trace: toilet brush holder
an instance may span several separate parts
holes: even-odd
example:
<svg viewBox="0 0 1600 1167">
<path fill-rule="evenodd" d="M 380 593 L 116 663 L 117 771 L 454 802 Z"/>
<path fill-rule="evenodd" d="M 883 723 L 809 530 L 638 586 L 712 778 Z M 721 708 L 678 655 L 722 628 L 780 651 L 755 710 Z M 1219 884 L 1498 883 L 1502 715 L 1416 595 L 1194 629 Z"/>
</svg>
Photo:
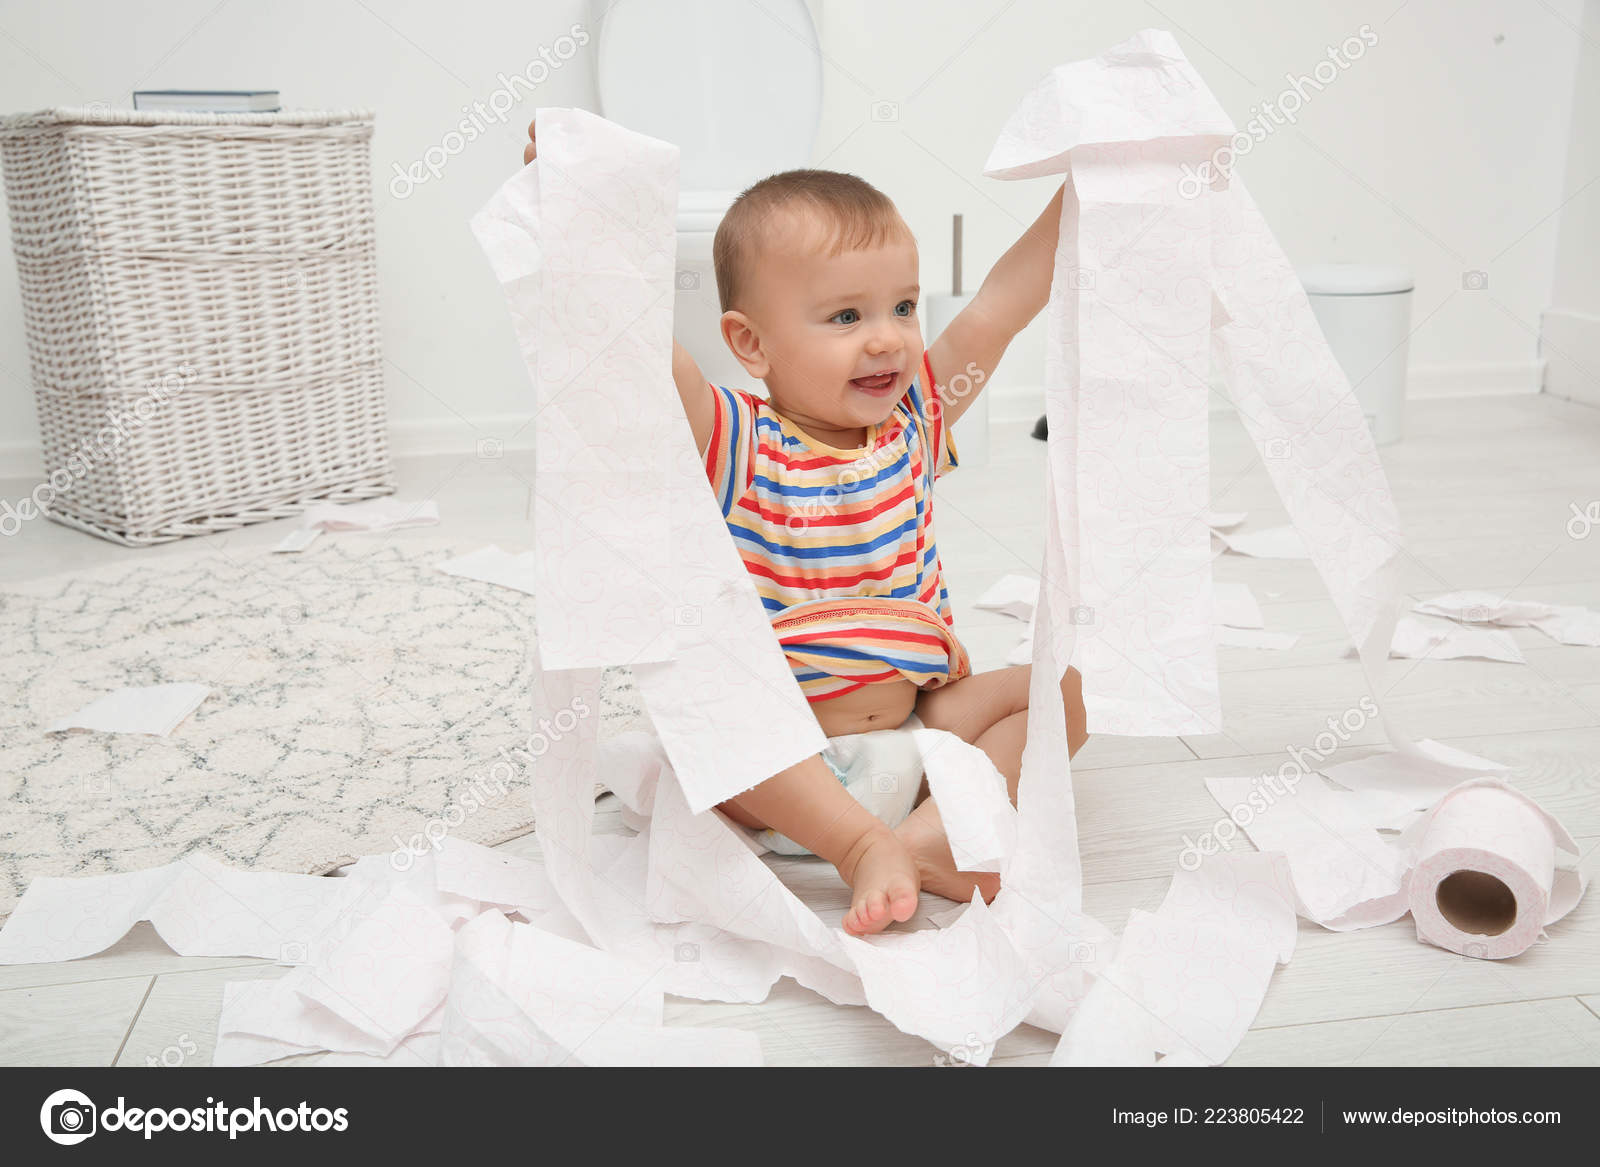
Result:
<svg viewBox="0 0 1600 1167">
<path fill-rule="evenodd" d="M 989 393 L 984 391 L 986 387 L 961 369 L 935 370 L 946 379 L 942 401 L 947 407 L 964 401 L 964 412 L 953 428 L 953 437 L 959 466 L 978 467 L 986 465 L 989 458 Z M 930 293 L 921 300 L 925 344 L 930 345 L 973 299 L 972 293 L 963 293 L 962 280 L 963 255 L 962 215 L 954 214 L 952 224 L 952 280 L 950 293 Z M 975 392 L 976 399 L 967 400 Z"/>
</svg>

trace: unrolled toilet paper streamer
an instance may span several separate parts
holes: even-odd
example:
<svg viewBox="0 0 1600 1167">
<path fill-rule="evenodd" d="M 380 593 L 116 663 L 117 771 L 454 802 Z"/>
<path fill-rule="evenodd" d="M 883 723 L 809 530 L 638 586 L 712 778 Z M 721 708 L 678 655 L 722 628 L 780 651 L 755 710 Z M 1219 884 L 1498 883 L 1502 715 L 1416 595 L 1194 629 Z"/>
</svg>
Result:
<svg viewBox="0 0 1600 1167">
<path fill-rule="evenodd" d="M 1268 473 L 1359 651 L 1370 682 L 1385 659 L 1396 615 L 1399 522 L 1372 437 L 1344 374 L 1324 340 L 1293 269 L 1237 175 L 1207 186 L 1194 178 L 1236 130 L 1168 32 L 1148 29 L 1094 59 L 1061 66 L 1022 101 L 987 161 L 985 174 L 1010 179 L 1067 173 L 1055 277 L 1047 310 L 1052 332 L 1046 387 L 1066 386 L 1072 443 L 1051 449 L 1058 475 L 1079 485 L 1065 492 L 1064 540 L 1079 577 L 1068 587 L 1070 605 L 1092 612 L 1079 659 L 1090 733 L 1163 734 L 1216 732 L 1221 723 L 1212 637 L 1206 427 L 1208 357 L 1214 355 L 1250 437 L 1265 454 Z M 1412 745 L 1390 725 L 1390 736 L 1404 752 Z"/>
</svg>

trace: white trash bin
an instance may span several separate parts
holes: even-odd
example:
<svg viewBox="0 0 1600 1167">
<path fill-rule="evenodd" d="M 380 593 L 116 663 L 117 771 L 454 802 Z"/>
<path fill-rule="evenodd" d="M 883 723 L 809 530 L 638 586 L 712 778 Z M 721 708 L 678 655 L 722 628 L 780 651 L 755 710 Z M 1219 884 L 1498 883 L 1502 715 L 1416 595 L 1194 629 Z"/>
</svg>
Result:
<svg viewBox="0 0 1600 1167">
<path fill-rule="evenodd" d="M 1409 271 L 1403 267 L 1354 264 L 1328 264 L 1303 267 L 1297 272 L 1315 315 L 1333 353 L 1349 379 L 1378 445 L 1390 444 L 1401 438 L 1413 280 Z"/>
</svg>

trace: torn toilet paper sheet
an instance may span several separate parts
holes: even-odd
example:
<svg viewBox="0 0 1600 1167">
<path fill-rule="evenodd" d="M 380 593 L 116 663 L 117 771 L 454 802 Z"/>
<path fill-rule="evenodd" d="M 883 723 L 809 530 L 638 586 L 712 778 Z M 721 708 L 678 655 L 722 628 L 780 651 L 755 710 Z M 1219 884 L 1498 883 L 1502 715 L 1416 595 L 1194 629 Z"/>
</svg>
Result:
<svg viewBox="0 0 1600 1167">
<path fill-rule="evenodd" d="M 321 536 L 322 532 L 322 527 L 301 527 L 293 530 L 270 549 L 274 553 L 298 553 L 305 550 Z"/>
<path fill-rule="evenodd" d="M 1011 666 L 1030 664 L 1033 658 L 1033 641 L 1034 637 L 1033 626 L 1031 621 L 1029 627 L 1017 644 L 1007 655 L 1004 661 L 1004 665 Z"/>
<path fill-rule="evenodd" d="M 1413 610 L 1424 614 L 1441 616 L 1468 623 L 1493 624 L 1509 627 L 1532 626 L 1564 645 L 1600 646 L 1600 612 L 1576 605 L 1558 605 L 1532 600 L 1512 600 L 1495 593 L 1480 591 L 1458 591 L 1415 603 Z"/>
<path fill-rule="evenodd" d="M 343 878 L 241 872 L 198 854 L 146 872 L 78 879 L 35 879 L 0 935 L 0 963 L 31 963 L 79 958 L 115 944 L 135 922 L 147 918 L 176 954 L 194 956 L 259 956 L 295 966 L 280 978 L 230 982 L 225 992 L 214 1063 L 247 1066 L 298 1054 L 332 1051 L 366 1064 L 557 1064 L 620 1065 L 760 1064 L 755 1036 L 738 1030 L 662 1029 L 658 969 L 641 969 L 570 936 L 564 907 L 551 891 L 542 865 L 445 837 L 434 852 L 366 856 Z M 528 916 L 527 924 L 507 919 L 506 910 Z M 530 1057 L 535 1044 L 544 1061 Z"/>
<path fill-rule="evenodd" d="M 433 500 L 404 500 L 386 497 L 345 504 L 315 504 L 303 513 L 302 523 L 303 527 L 318 527 L 330 531 L 378 531 L 433 524 L 439 521 L 438 503 Z"/>
<path fill-rule="evenodd" d="M 1368 927 L 1397 919 L 1407 911 L 1401 885 L 1407 865 L 1402 851 L 1382 837 L 1365 817 L 1365 807 L 1354 805 L 1315 774 L 1301 776 L 1291 790 L 1277 775 L 1206 779 L 1207 789 L 1228 817 L 1217 821 L 1221 828 L 1194 845 L 1199 855 L 1207 855 L 1228 841 L 1220 836 L 1243 830 L 1260 852 L 1282 852 L 1288 859 L 1297 901 L 1297 913 L 1329 929 L 1339 931 Z"/>
<path fill-rule="evenodd" d="M 1215 623 L 1239 629 L 1261 629 L 1265 627 L 1264 619 L 1254 595 L 1247 584 L 1231 581 L 1213 581 L 1214 596 L 1213 619 Z"/>
<path fill-rule="evenodd" d="M 437 564 L 436 569 L 447 574 L 508 588 L 532 595 L 536 594 L 537 572 L 532 551 L 513 554 L 491 544 L 472 552 Z"/>
<path fill-rule="evenodd" d="M 1201 1066 L 1221 1062 L 1232 1052 L 1256 1015 L 1275 967 L 1291 960 L 1297 934 L 1292 878 L 1281 854 L 1214 855 L 1194 869 L 1180 869 L 1155 914 L 1135 909 L 1107 967 L 1102 969 L 1053 1055 L 1051 1065 L 1155 1065 L 1157 1054 L 1176 1055 Z"/>
<path fill-rule="evenodd" d="M 1031 644 L 1032 624 L 1039 596 L 1038 578 L 1013 574 L 1004 577 L 988 589 L 973 605 L 978 608 L 995 611 L 1029 622 L 1028 636 Z M 1233 581 L 1213 581 L 1213 622 L 1239 628 L 1264 628 L 1264 620 L 1255 596 L 1247 584 Z"/>
<path fill-rule="evenodd" d="M 973 604 L 977 608 L 999 612 L 1020 620 L 1030 620 L 1038 602 L 1039 582 L 1036 577 L 1013 574 L 1008 574 L 991 586 Z"/>
<path fill-rule="evenodd" d="M 174 952 L 183 956 L 248 956 L 269 959 L 304 960 L 311 937 L 322 935 L 355 894 L 355 884 L 313 876 L 240 872 L 197 852 L 161 867 L 128 873 L 78 878 L 44 877 L 33 879 L 0 933 L 0 964 L 37 963 L 78 959 L 112 946 L 139 922 L 148 920 Z"/>
<path fill-rule="evenodd" d="M 1213 535 L 1228 551 L 1247 556 L 1259 558 L 1305 559 L 1312 558 L 1301 535 L 1292 525 L 1249 532 L 1235 532 L 1225 533 L 1213 530 Z"/>
<path fill-rule="evenodd" d="M 1508 631 L 1427 623 L 1406 615 L 1398 621 L 1390 651 L 1390 656 L 1406 659 L 1440 659 L 1479 658 L 1519 664 L 1525 663 L 1525 657 Z"/>
<path fill-rule="evenodd" d="M 181 682 L 148 686 L 124 687 L 102 696 L 77 712 L 54 720 L 44 728 L 47 733 L 76 729 L 118 733 L 133 733 L 166 736 L 195 711 L 211 692 L 208 685 Z"/>
<path fill-rule="evenodd" d="M 450 990 L 441 1022 L 439 1057 L 441 1065 L 558 1066 L 761 1066 L 760 1042 L 756 1034 L 739 1028 L 664 1027 L 664 996 L 658 989 L 640 990 L 652 980 L 653 970 L 532 926 L 516 924 L 498 913 L 486 912 L 471 920 L 456 933 Z"/>
<path fill-rule="evenodd" d="M 1248 516 L 1248 512 L 1220 512 L 1209 510 L 1204 512 L 1203 520 L 1211 531 L 1227 531 L 1243 523 Z"/>
<path fill-rule="evenodd" d="M 1361 759 L 1320 766 L 1320 773 L 1347 790 L 1382 793 L 1403 798 L 1418 810 L 1431 806 L 1445 793 L 1463 780 L 1462 775 L 1477 777 L 1502 773 L 1507 769 L 1503 764 L 1427 739 L 1422 739 L 1404 750 L 1383 751 Z"/>
<path fill-rule="evenodd" d="M 1293 647 L 1298 640 L 1298 634 L 1267 631 L 1262 629 L 1233 627 L 1219 624 L 1216 628 L 1216 644 L 1225 646 L 1264 649 L 1282 651 Z"/>
</svg>

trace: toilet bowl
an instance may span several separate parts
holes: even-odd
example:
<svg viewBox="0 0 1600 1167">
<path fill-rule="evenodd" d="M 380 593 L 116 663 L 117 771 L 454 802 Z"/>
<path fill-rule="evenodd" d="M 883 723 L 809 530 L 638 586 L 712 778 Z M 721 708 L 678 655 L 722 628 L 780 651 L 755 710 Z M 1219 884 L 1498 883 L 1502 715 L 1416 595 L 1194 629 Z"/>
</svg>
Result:
<svg viewBox="0 0 1600 1167">
<path fill-rule="evenodd" d="M 600 19 L 596 52 L 600 114 L 621 126 L 680 146 L 678 254 L 674 334 L 712 382 L 760 391 L 729 352 L 719 333 L 721 312 L 712 263 L 712 242 L 718 225 L 738 194 L 763 176 L 808 165 L 821 107 L 821 60 L 815 23 L 803 0 L 611 0 Z"/>
</svg>

